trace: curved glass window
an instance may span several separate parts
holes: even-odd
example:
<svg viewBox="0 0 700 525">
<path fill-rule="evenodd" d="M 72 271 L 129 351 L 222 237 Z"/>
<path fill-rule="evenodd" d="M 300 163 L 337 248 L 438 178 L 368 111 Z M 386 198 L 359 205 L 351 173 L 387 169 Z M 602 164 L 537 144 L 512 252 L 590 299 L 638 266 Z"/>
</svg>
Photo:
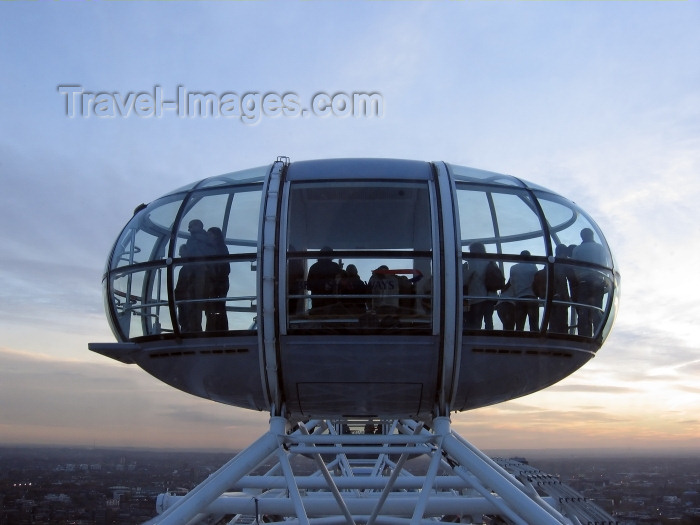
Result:
<svg viewBox="0 0 700 525">
<path fill-rule="evenodd" d="M 129 338 L 172 332 L 172 324 L 169 313 L 166 270 L 165 265 L 148 267 L 140 270 L 128 268 L 123 271 L 111 272 L 111 291 L 112 305 L 115 313 L 118 326 L 122 333 Z"/>
<path fill-rule="evenodd" d="M 430 310 L 432 263 L 432 238 L 429 188 L 426 182 L 367 182 L 292 182 L 289 189 L 287 252 L 287 329 L 289 333 L 350 330 L 356 333 L 430 330 L 432 325 Z"/>
<path fill-rule="evenodd" d="M 261 194 L 261 190 L 259 186 L 237 187 L 234 192 L 230 189 L 211 192 L 198 192 L 192 195 L 186 204 L 184 213 L 179 221 L 175 251 L 176 256 L 181 255 L 180 251 L 193 238 L 189 227 L 192 221 L 200 221 L 205 232 L 214 227 L 219 228 L 226 239 L 226 245 L 228 253 L 253 253 L 257 252 L 258 223 Z"/>
<path fill-rule="evenodd" d="M 278 305 L 282 330 L 289 334 L 343 331 L 347 333 L 435 333 L 439 312 L 433 312 L 433 297 L 437 297 L 432 280 L 438 258 L 437 192 L 427 179 L 405 178 L 304 179 L 298 174 L 285 182 L 279 212 Z M 453 178 L 458 248 L 462 258 L 463 330 L 517 331 L 599 339 L 607 334 L 616 312 L 618 277 L 608 245 L 596 223 L 575 204 L 547 190 L 506 175 L 448 165 Z M 256 330 L 258 301 L 257 263 L 262 192 L 267 167 L 209 178 L 189 186 L 187 191 L 173 192 L 138 211 L 120 234 L 108 262 L 105 296 L 112 326 L 120 341 L 144 337 Z"/>
<path fill-rule="evenodd" d="M 514 190 L 462 184 L 457 183 L 456 188 L 456 196 L 459 213 L 462 251 L 468 253 L 470 245 L 477 242 L 483 244 L 487 253 L 511 254 L 516 255 L 527 249 L 531 255 L 546 256 L 546 248 L 544 234 L 538 210 L 529 192 L 522 190 Z"/>
<path fill-rule="evenodd" d="M 597 225 L 581 210 L 571 202 L 541 189 L 514 188 L 509 177 L 492 174 L 491 179 L 477 170 L 476 176 L 466 167 L 456 180 L 456 199 L 459 217 L 464 303 L 464 331 L 481 330 L 520 331 L 540 334 L 547 333 L 595 338 L 605 334 L 614 316 L 614 288 L 616 284 L 611 253 Z M 485 180 L 492 184 L 485 185 L 465 182 L 469 173 L 472 181 Z"/>
<path fill-rule="evenodd" d="M 138 212 L 127 225 L 114 246 L 108 270 L 110 270 L 106 285 L 105 294 L 111 304 L 112 317 L 111 324 L 114 332 L 129 338 L 174 331 L 170 317 L 168 301 L 166 263 L 173 225 L 184 199 L 184 195 L 172 195 L 154 202 Z"/>
<path fill-rule="evenodd" d="M 257 306 L 256 291 L 256 262 L 258 229 L 262 184 L 246 184 L 230 187 L 230 180 L 222 178 L 229 186 L 183 194 L 173 194 L 152 203 L 135 215 L 123 231 L 113 249 L 105 292 L 111 307 L 113 329 L 125 339 L 155 336 L 254 329 Z"/>
<path fill-rule="evenodd" d="M 610 268 L 612 268 L 612 258 L 611 253 L 603 236 L 597 225 L 579 208 L 569 201 L 551 194 L 536 192 L 537 198 L 545 217 L 550 236 L 552 253 L 556 252 L 557 246 L 563 245 L 568 247 L 568 257 L 574 258 L 574 248 L 582 243 L 582 233 L 586 228 L 594 234 L 591 240 L 600 246 L 595 254 L 581 255 L 588 250 L 579 251 L 578 259 Z"/>
<path fill-rule="evenodd" d="M 447 166 L 455 181 L 472 183 L 491 184 L 503 186 L 507 186 L 524 187 L 523 182 L 516 178 L 508 175 L 493 172 L 446 163 Z"/>
<path fill-rule="evenodd" d="M 174 222 L 183 201 L 183 195 L 162 198 L 152 203 L 135 215 L 125 228 L 116 243 L 113 252 L 110 266 L 113 269 L 167 258 L 169 243 Z"/>
</svg>

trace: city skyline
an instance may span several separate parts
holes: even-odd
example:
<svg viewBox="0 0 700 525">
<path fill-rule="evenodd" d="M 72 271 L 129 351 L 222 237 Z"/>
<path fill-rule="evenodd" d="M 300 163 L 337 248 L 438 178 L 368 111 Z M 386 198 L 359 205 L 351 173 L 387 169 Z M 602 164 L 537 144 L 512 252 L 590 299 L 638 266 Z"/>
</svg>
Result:
<svg viewBox="0 0 700 525">
<path fill-rule="evenodd" d="M 121 365 L 87 350 L 87 342 L 113 342 L 102 307 L 101 277 L 110 248 L 136 206 L 198 179 L 270 163 L 280 154 L 296 160 L 335 157 L 387 157 L 440 160 L 514 175 L 545 186 L 576 202 L 599 223 L 615 255 L 622 274 L 622 305 L 611 337 L 592 361 L 567 379 L 543 391 L 499 405 L 453 415 L 453 428 L 481 449 L 595 448 L 697 450 L 700 436 L 700 348 L 696 334 L 700 308 L 692 293 L 700 284 L 692 263 L 700 237 L 700 213 L 693 204 L 700 198 L 700 69 L 699 2 L 490 2 L 470 1 L 410 3 L 123 3 L 62 4 L 4 3 L 0 8 L 0 63 L 6 80 L 0 84 L 0 172 L 4 188 L 1 194 L 0 325 L 0 443 L 186 448 L 240 448 L 266 429 L 268 417 L 189 396 L 153 379 L 137 367 Z M 381 115 L 309 113 L 318 94 L 351 98 L 356 93 L 381 95 Z M 181 91 L 214 94 L 221 111 L 238 107 L 240 116 L 189 114 L 154 102 L 173 103 Z M 264 94 L 288 95 L 286 112 L 262 111 Z M 244 99 L 257 109 L 246 120 Z M 342 28 L 326 22 L 343 19 Z"/>
</svg>

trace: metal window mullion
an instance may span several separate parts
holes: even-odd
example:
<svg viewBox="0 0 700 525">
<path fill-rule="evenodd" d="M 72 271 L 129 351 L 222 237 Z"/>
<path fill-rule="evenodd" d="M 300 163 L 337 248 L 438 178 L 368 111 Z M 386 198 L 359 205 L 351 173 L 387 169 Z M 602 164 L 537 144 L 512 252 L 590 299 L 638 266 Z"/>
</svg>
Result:
<svg viewBox="0 0 700 525">
<path fill-rule="evenodd" d="M 275 257 L 278 226 L 277 219 L 283 163 L 278 161 L 273 164 L 263 190 L 263 207 L 261 211 L 260 224 L 261 239 L 259 244 L 258 287 L 258 315 L 261 320 L 258 333 L 259 343 L 262 352 L 261 367 L 262 378 L 267 387 L 264 391 L 270 407 L 276 415 L 281 414 L 282 396 L 279 375 L 276 309 L 276 261 Z"/>
<path fill-rule="evenodd" d="M 441 415 L 448 415 L 456 392 L 455 380 L 459 367 L 462 339 L 462 302 L 461 293 L 462 289 L 461 254 L 458 222 L 455 207 L 455 186 L 444 163 L 434 163 L 436 194 L 432 205 L 437 208 L 433 216 L 434 228 L 440 227 L 433 242 L 435 255 L 439 262 L 440 278 L 433 281 L 433 290 L 439 285 L 440 291 L 433 300 L 433 314 L 436 310 L 436 304 L 441 304 L 439 310 L 442 320 L 440 325 L 441 339 L 441 378 L 438 396 L 438 409 Z M 434 273 L 438 275 L 437 269 Z"/>
</svg>

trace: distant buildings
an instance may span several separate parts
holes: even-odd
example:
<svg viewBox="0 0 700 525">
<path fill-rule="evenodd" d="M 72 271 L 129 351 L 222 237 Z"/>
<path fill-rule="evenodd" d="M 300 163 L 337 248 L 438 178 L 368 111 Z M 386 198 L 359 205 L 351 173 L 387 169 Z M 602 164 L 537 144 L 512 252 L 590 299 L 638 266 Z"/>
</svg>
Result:
<svg viewBox="0 0 700 525">
<path fill-rule="evenodd" d="M 158 494 L 175 489 L 187 491 L 229 460 L 232 453 L 205 453 L 132 451 L 128 453 L 107 450 L 23 449 L 0 449 L 0 525 L 131 525 L 144 522 L 155 516 L 155 500 Z M 700 456 L 693 458 L 563 458 L 529 459 L 529 464 L 554 475 L 619 519 L 619 525 L 700 525 Z"/>
</svg>

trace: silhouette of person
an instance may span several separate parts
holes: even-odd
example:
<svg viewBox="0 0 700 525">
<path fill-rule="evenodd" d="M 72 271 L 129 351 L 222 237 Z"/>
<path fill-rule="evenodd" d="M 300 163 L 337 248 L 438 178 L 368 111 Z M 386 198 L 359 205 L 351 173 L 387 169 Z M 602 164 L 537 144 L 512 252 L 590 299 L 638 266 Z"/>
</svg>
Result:
<svg viewBox="0 0 700 525">
<path fill-rule="evenodd" d="M 358 270 L 354 264 L 349 264 L 344 272 L 341 272 L 340 293 L 344 295 L 363 295 L 367 293 L 367 285 L 361 279 L 358 274 Z M 364 314 L 366 310 L 365 298 L 360 298 L 351 297 L 349 298 L 343 298 L 342 302 L 345 307 L 350 313 L 357 314 Z"/>
<path fill-rule="evenodd" d="M 472 330 L 481 329 L 483 320 L 485 330 L 493 330 L 493 315 L 498 295 L 496 291 L 488 291 L 486 287 L 486 270 L 490 261 L 483 259 L 469 259 L 462 267 L 464 293 L 468 296 L 468 309 L 465 313 L 465 328 Z M 469 253 L 483 254 L 487 253 L 484 244 L 480 242 L 474 242 L 469 245 Z"/>
<path fill-rule="evenodd" d="M 578 335 L 591 337 L 599 325 L 602 317 L 601 311 L 603 299 L 605 292 L 605 279 L 599 271 L 591 268 L 577 268 L 575 272 L 577 284 L 576 288 L 577 302 L 587 306 L 577 307 L 578 317 Z M 594 231 L 589 228 L 583 228 L 580 233 L 582 243 L 574 248 L 572 254 L 572 259 L 605 266 L 607 262 L 607 256 L 602 245 L 594 241 Z"/>
<path fill-rule="evenodd" d="M 553 298 L 552 309 L 549 324 L 549 330 L 556 333 L 568 333 L 568 328 L 569 306 L 571 299 L 569 283 L 573 281 L 573 273 L 570 267 L 564 264 L 568 257 L 569 251 L 567 245 L 558 244 L 555 251 L 556 262 L 554 266 Z"/>
<path fill-rule="evenodd" d="M 327 307 L 333 305 L 338 299 L 329 297 L 317 297 L 321 295 L 332 295 L 337 293 L 337 287 L 336 278 L 341 272 L 341 268 L 339 264 L 333 261 L 331 257 L 333 250 L 329 247 L 323 247 L 320 252 L 320 256 L 317 261 L 309 269 L 307 280 L 307 286 L 312 295 L 312 306 L 314 309 Z"/>
<path fill-rule="evenodd" d="M 503 330 L 511 331 L 515 329 L 515 305 L 512 299 L 513 295 L 513 289 L 509 281 L 503 289 L 500 294 L 499 300 L 496 305 L 496 310 L 501 321 L 502 322 Z"/>
<path fill-rule="evenodd" d="M 572 303 L 578 303 L 577 285 L 578 285 L 576 276 L 575 271 L 570 271 L 570 280 L 569 284 L 570 290 L 570 295 Z M 574 327 L 578 327 L 577 314 L 577 308 L 572 308 L 570 312 L 570 317 L 569 326 Z M 573 259 L 573 251 L 577 246 L 576 244 L 572 244 L 567 247 L 567 256 L 569 259 Z"/>
<path fill-rule="evenodd" d="M 191 310 L 195 305 L 189 302 L 193 297 L 193 277 L 194 270 L 191 265 L 185 264 L 180 269 L 174 293 L 177 304 L 178 318 L 181 332 L 188 332 L 193 331 L 190 325 L 192 318 Z M 184 244 L 179 247 L 179 256 L 183 258 L 187 257 L 187 246 Z"/>
<path fill-rule="evenodd" d="M 536 264 L 529 262 L 521 262 L 512 266 L 510 272 L 510 280 L 513 297 L 520 300 L 515 301 L 515 329 L 520 331 L 524 330 L 526 318 L 529 322 L 529 327 L 530 331 L 537 331 L 539 328 L 539 308 L 533 288 L 534 277 L 538 270 Z M 531 253 L 527 250 L 523 250 L 520 255 L 524 257 L 530 257 Z"/>
<path fill-rule="evenodd" d="M 226 301 L 218 299 L 226 298 L 229 287 L 229 282 L 230 266 L 228 262 L 210 262 L 206 267 L 207 287 L 207 295 L 209 299 L 217 299 L 208 301 L 205 306 L 206 322 L 206 331 L 223 331 L 228 330 L 228 319 L 226 309 Z M 217 227 L 211 227 L 207 232 L 209 243 L 209 255 L 216 256 L 225 255 L 229 254 L 222 231 Z"/>
<path fill-rule="evenodd" d="M 372 295 L 372 308 L 376 311 L 380 311 L 384 310 L 391 311 L 397 311 L 399 304 L 399 285 L 398 280 L 395 275 L 391 273 L 387 265 L 380 265 L 377 269 L 372 271 L 372 275 L 368 283 L 369 290 Z"/>
<path fill-rule="evenodd" d="M 190 237 L 185 244 L 187 247 L 188 257 L 200 257 L 205 256 L 208 252 L 209 239 L 207 233 L 204 229 L 202 221 L 198 219 L 192 219 L 188 225 L 188 232 L 190 233 Z"/>
<path fill-rule="evenodd" d="M 180 325 L 183 332 L 202 332 L 202 313 L 204 309 L 204 304 L 202 300 L 207 298 L 207 271 L 204 265 L 194 262 L 188 262 L 181 268 L 178 280 L 179 290 L 175 293 L 184 300 L 189 302 L 184 305 L 183 312 L 185 319 L 180 319 Z M 190 258 L 200 258 L 206 256 L 209 252 L 209 246 L 208 237 L 201 220 L 193 218 L 188 225 L 188 230 L 190 237 L 181 249 L 180 255 Z"/>
<path fill-rule="evenodd" d="M 415 292 L 418 297 L 416 299 L 416 313 L 419 315 L 424 315 L 432 312 L 432 299 L 430 296 L 432 292 L 432 274 L 417 281 L 415 285 Z M 426 296 L 428 297 L 421 297 Z"/>
</svg>

